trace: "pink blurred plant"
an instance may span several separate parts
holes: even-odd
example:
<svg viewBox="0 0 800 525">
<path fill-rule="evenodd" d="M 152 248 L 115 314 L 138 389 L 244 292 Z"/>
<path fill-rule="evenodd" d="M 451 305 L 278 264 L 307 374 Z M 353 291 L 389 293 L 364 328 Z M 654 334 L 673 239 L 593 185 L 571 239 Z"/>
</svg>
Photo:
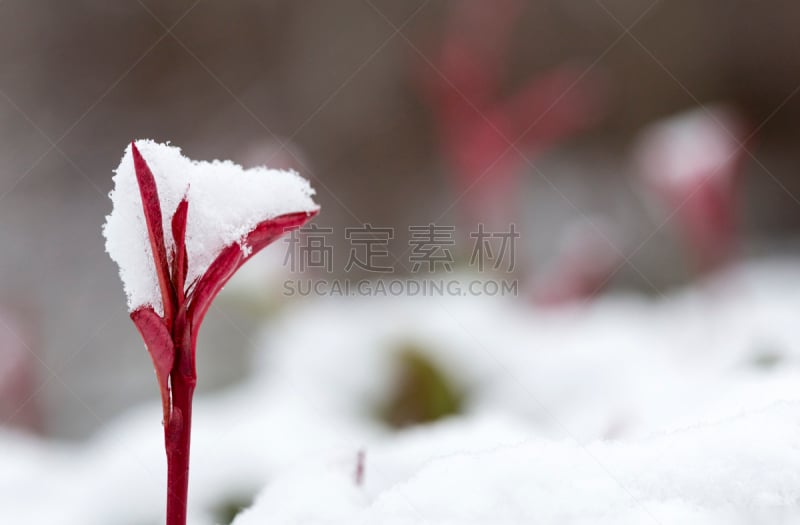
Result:
<svg viewBox="0 0 800 525">
<path fill-rule="evenodd" d="M 36 339 L 30 310 L 0 305 L 0 424 L 4 426 L 12 426 L 30 431 L 43 431 L 42 409 L 35 397 L 41 388 L 38 376 L 41 368 L 33 349 Z"/>
<path fill-rule="evenodd" d="M 741 216 L 742 166 L 748 140 L 747 129 L 738 114 L 730 108 L 718 106 L 709 108 L 698 108 L 662 121 L 645 130 L 635 149 L 637 171 L 651 200 L 666 209 L 667 216 L 675 222 L 697 272 L 704 273 L 717 269 L 731 260 L 738 248 Z"/>
<path fill-rule="evenodd" d="M 147 163 L 134 143 L 131 144 L 134 166 L 163 306 L 163 317 L 150 305 L 139 307 L 130 314 L 145 343 L 154 365 L 162 398 L 164 433 L 168 467 L 167 525 L 185 525 L 188 484 L 192 404 L 196 381 L 195 355 L 197 336 L 202 322 L 213 300 L 225 284 L 250 257 L 288 231 L 299 227 L 312 217 L 317 211 L 307 211 L 285 214 L 259 223 L 243 240 L 226 246 L 202 275 L 187 284 L 186 279 L 192 264 L 187 255 L 186 234 L 190 203 L 185 196 L 172 214 L 170 220 L 173 245 L 167 245 L 162 225 L 162 211 L 155 179 Z"/>
<path fill-rule="evenodd" d="M 425 69 L 419 79 L 428 103 L 436 119 L 444 156 L 451 165 L 456 193 L 464 196 L 465 217 L 471 223 L 500 223 L 514 216 L 512 201 L 518 186 L 519 171 L 525 160 L 516 148 L 534 157 L 589 126 L 600 115 L 597 78 L 582 78 L 583 73 L 572 65 L 562 65 L 544 74 L 528 78 L 512 96 L 503 96 L 504 63 L 510 50 L 514 24 L 526 4 L 520 0 L 460 0 L 453 3 L 453 11 L 448 21 L 443 44 L 434 67 Z"/>
<path fill-rule="evenodd" d="M 618 235 L 612 223 L 601 221 L 599 226 L 582 218 L 570 226 L 560 240 L 560 245 L 549 265 L 536 274 L 533 291 L 533 300 L 536 305 L 549 308 L 562 306 L 590 300 L 607 286 L 624 258 L 615 245 Z"/>
</svg>

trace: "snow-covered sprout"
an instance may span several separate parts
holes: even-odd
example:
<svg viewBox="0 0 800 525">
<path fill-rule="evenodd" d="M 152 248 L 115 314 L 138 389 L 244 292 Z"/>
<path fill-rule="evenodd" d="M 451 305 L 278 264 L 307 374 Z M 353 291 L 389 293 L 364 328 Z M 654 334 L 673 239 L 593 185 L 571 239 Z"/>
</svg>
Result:
<svg viewBox="0 0 800 525">
<path fill-rule="evenodd" d="M 752 137 L 745 122 L 735 109 L 721 105 L 693 109 L 659 121 L 643 131 L 634 151 L 637 170 L 652 201 L 665 207 L 669 218 L 673 216 L 697 271 L 703 273 L 715 270 L 731 260 L 736 252 L 740 234 L 743 163 L 746 157 L 746 148 Z"/>
<path fill-rule="evenodd" d="M 186 521 L 192 398 L 196 382 L 195 352 L 198 330 L 213 300 L 225 284 L 250 257 L 288 231 L 299 227 L 317 213 L 319 208 L 312 199 L 314 192 L 307 181 L 294 172 L 260 168 L 246 170 L 229 161 L 197 162 L 184 157 L 177 147 L 145 140 L 133 142 L 127 149 L 113 179 L 116 186 L 110 195 L 114 207 L 103 228 L 108 253 L 119 266 L 131 316 L 143 339 L 152 359 L 161 393 L 168 469 L 167 525 L 184 525 Z"/>
</svg>

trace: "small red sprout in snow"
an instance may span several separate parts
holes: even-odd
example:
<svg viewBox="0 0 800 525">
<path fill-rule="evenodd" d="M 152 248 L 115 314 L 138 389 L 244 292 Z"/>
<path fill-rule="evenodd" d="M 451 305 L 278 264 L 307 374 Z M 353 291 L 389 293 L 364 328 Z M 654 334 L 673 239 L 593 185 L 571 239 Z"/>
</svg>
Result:
<svg viewBox="0 0 800 525">
<path fill-rule="evenodd" d="M 696 109 L 667 119 L 652 126 L 643 133 L 635 151 L 637 171 L 643 179 L 645 188 L 676 222 L 697 270 L 702 273 L 716 269 L 728 261 L 736 251 L 739 231 L 742 164 L 746 151 L 742 143 L 747 141 L 746 128 L 734 110 L 722 107 Z"/>
<path fill-rule="evenodd" d="M 514 24 L 525 4 L 519 0 L 500 0 L 493 2 L 478 0 L 455 1 L 435 70 L 428 67 L 420 78 L 424 93 L 437 121 L 444 153 L 452 167 L 457 192 L 464 195 L 469 222 L 502 225 L 509 217 L 509 204 L 518 188 L 515 176 L 524 162 L 516 148 L 535 156 L 589 126 L 599 114 L 596 78 L 582 78 L 582 73 L 572 66 L 561 66 L 542 75 L 530 78 L 511 96 L 503 95 L 503 66 L 510 47 Z"/>
<path fill-rule="evenodd" d="M 361 487 L 364 483 L 366 460 L 366 453 L 364 449 L 360 449 L 357 453 L 356 460 L 356 465 L 354 475 L 354 479 L 356 486 Z"/>
<path fill-rule="evenodd" d="M 153 362 L 162 398 L 165 445 L 168 463 L 167 525 L 185 525 L 188 484 L 192 399 L 196 383 L 195 351 L 198 332 L 212 301 L 225 284 L 246 261 L 285 232 L 299 227 L 317 213 L 319 207 L 312 201 L 313 189 L 294 172 L 263 169 L 245 170 L 230 162 L 196 162 L 183 157 L 178 148 L 149 141 L 137 141 L 129 146 L 114 177 L 115 187 L 110 195 L 114 206 L 104 226 L 107 252 L 119 265 L 132 319 L 144 340 Z"/>
</svg>

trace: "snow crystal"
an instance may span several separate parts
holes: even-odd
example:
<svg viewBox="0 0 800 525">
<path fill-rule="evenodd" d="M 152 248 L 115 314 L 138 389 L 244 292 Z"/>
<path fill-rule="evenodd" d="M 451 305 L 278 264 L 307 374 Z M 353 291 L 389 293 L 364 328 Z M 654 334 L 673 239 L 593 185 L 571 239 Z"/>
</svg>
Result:
<svg viewBox="0 0 800 525">
<path fill-rule="evenodd" d="M 154 175 L 161 204 L 167 252 L 174 243 L 171 236 L 171 217 L 184 195 L 189 201 L 186 242 L 189 265 L 187 283 L 202 275 L 224 247 L 239 242 L 260 223 L 283 214 L 303 211 L 310 212 L 318 209 L 312 198 L 314 191 L 306 180 L 293 171 L 273 170 L 262 167 L 246 170 L 231 161 L 193 161 L 182 155 L 180 148 L 147 140 L 135 142 Z M 132 151 L 129 144 L 113 178 L 115 186 L 110 195 L 113 205 L 103 230 L 107 252 L 118 265 L 131 311 L 149 304 L 159 313 L 164 313 L 134 167 Z M 245 253 L 251 248 L 242 246 Z"/>
</svg>

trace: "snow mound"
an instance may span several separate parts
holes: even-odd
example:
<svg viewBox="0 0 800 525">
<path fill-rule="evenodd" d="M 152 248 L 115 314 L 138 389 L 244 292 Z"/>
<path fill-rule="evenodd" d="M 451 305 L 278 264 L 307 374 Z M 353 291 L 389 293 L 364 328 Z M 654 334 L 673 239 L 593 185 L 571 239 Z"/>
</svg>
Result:
<svg viewBox="0 0 800 525">
<path fill-rule="evenodd" d="M 379 491 L 369 487 L 370 470 L 380 470 L 393 460 L 407 460 L 409 447 L 395 442 L 378 446 L 375 454 L 367 450 L 364 487 L 355 485 L 351 466 L 331 463 L 293 470 L 275 479 L 257 500 L 254 506 L 240 515 L 233 525 L 322 523 L 415 525 L 563 523 L 576 524 L 701 524 L 788 523 L 789 515 L 797 516 L 797 493 L 800 483 L 800 403 L 778 403 L 765 410 L 718 422 L 632 442 L 597 442 L 584 446 L 570 442 L 535 438 L 516 445 L 490 448 L 481 452 L 458 453 L 434 459 L 396 479 L 384 481 Z M 465 430 L 454 425 L 447 434 L 432 435 L 417 444 L 419 456 L 424 456 L 434 440 L 453 440 Z"/>
<path fill-rule="evenodd" d="M 246 170 L 231 161 L 194 161 L 182 155 L 180 148 L 147 140 L 140 140 L 135 143 L 154 175 L 161 205 L 167 251 L 174 245 L 171 233 L 171 218 L 181 200 L 186 197 L 189 203 L 186 239 L 189 265 L 187 283 L 202 275 L 224 247 L 240 241 L 260 223 L 287 213 L 318 210 L 312 198 L 314 191 L 306 180 L 293 171 L 275 170 L 259 167 Z M 136 177 L 131 146 L 129 144 L 113 178 L 114 188 L 110 194 L 114 210 L 107 216 L 103 231 L 106 241 L 106 250 L 119 267 L 130 311 L 149 304 L 161 315 L 163 308 Z"/>
<path fill-rule="evenodd" d="M 511 299 L 480 297 L 410 297 L 324 298 L 295 304 L 273 325 L 264 330 L 260 368 L 264 383 L 285 389 L 285 396 L 298 396 L 330 416 L 379 426 L 372 409 L 394 395 L 397 382 L 397 355 L 401 347 L 412 342 L 464 395 L 463 414 L 508 414 L 525 419 L 550 438 L 559 435 L 564 427 L 582 442 L 606 438 L 638 438 L 763 408 L 779 400 L 800 399 L 800 350 L 796 314 L 800 305 L 800 276 L 795 259 L 745 265 L 715 279 L 659 300 L 635 296 L 609 296 L 582 308 L 553 311 L 528 309 Z"/>
<path fill-rule="evenodd" d="M 800 518 L 800 389 L 800 342 L 796 323 L 800 304 L 800 265 L 796 258 L 753 262 L 661 299 L 612 295 L 582 307 L 540 310 L 507 299 L 483 297 L 328 297 L 300 299 L 266 324 L 251 378 L 230 391 L 197 396 L 195 409 L 188 525 L 225 524 L 217 509 L 246 506 L 260 493 L 253 507 L 239 517 L 238 525 L 269 523 L 388 524 L 650 524 L 789 524 Z M 128 413 L 83 445 L 36 441 L 0 431 L 0 522 L 71 525 L 141 525 L 164 523 L 165 460 L 159 400 Z M 395 429 L 377 411 L 398 389 L 396 353 L 412 342 L 464 396 L 457 414 L 433 423 Z M 363 483 L 355 485 L 359 451 L 364 451 Z"/>
</svg>

